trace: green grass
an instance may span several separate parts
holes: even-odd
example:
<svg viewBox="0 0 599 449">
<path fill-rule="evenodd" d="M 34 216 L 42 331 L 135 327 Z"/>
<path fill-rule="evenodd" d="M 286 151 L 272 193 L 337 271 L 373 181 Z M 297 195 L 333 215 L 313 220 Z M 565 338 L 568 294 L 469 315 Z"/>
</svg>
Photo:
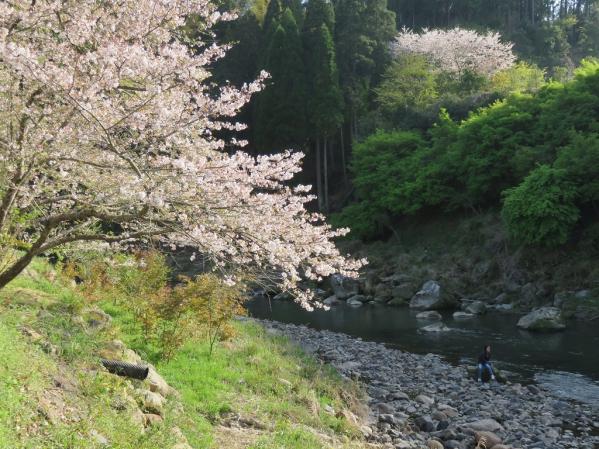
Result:
<svg viewBox="0 0 599 449">
<path fill-rule="evenodd" d="M 328 448 L 360 448 L 365 446 L 351 411 L 359 415 L 361 393 L 357 386 L 341 379 L 335 372 L 306 355 L 284 338 L 267 335 L 262 328 L 250 322 L 235 322 L 236 335 L 232 340 L 219 344 L 211 356 L 206 340 L 190 341 L 168 362 L 159 359 L 159 351 L 146 341 L 131 314 L 108 297 L 98 303 L 114 320 L 108 330 L 92 331 L 83 327 L 74 318 L 88 305 L 74 287 L 59 279 L 45 262 L 36 261 L 29 270 L 0 292 L 0 448 L 44 449 L 97 448 L 103 447 L 92 435 L 99 434 L 106 438 L 114 449 L 170 449 L 175 443 L 172 427 L 179 426 L 193 448 L 307 449 Z M 168 401 L 163 425 L 141 432 L 139 425 L 131 420 L 131 407 L 115 407 L 136 397 L 132 382 L 111 375 L 99 368 L 98 354 L 106 343 L 117 337 L 156 366 L 157 370 L 179 393 Z M 37 409 L 41 398 L 52 398 L 58 394 L 67 418 L 51 422 Z M 23 326 L 40 334 L 43 338 L 37 343 L 20 331 Z M 55 387 L 57 377 L 75 386 L 67 392 Z M 235 427 L 239 421 L 253 423 L 250 429 Z M 326 413 L 332 407 L 335 414 Z"/>
</svg>

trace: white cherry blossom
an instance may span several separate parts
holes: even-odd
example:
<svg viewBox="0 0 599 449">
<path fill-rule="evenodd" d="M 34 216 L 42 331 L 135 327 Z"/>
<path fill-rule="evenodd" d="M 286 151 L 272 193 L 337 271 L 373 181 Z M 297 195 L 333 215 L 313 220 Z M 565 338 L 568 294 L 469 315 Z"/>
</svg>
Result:
<svg viewBox="0 0 599 449">
<path fill-rule="evenodd" d="M 294 292 L 303 306 L 310 308 L 311 292 L 298 289 L 299 279 L 319 280 L 335 271 L 353 277 L 363 261 L 352 261 L 340 254 L 330 240 L 346 231 L 330 229 L 321 216 L 306 211 L 306 204 L 313 199 L 307 186 L 291 187 L 288 182 L 299 172 L 303 154 L 290 152 L 255 158 L 245 153 L 227 151 L 218 131 L 245 129 L 233 119 L 252 94 L 260 90 L 268 74 L 262 72 L 256 81 L 240 87 L 212 85 L 208 66 L 225 54 L 226 47 L 195 41 L 192 47 L 181 29 L 190 15 L 207 39 L 213 36 L 210 30 L 216 21 L 233 19 L 231 14 L 220 14 L 209 0 L 122 0 L 118 2 L 89 0 L 13 0 L 0 3 L 0 252 L 0 288 L 13 278 L 36 256 L 63 246 L 98 242 L 119 248 L 137 241 L 159 240 L 174 247 L 190 246 L 234 280 L 247 277 L 271 280 Z M 231 139 L 226 144 L 242 146 L 247 142 Z"/>
</svg>

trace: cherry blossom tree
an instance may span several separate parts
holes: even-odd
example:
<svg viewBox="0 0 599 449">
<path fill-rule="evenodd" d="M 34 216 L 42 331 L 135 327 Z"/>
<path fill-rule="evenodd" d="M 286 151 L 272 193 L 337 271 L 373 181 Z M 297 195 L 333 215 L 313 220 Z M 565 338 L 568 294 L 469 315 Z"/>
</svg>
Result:
<svg viewBox="0 0 599 449">
<path fill-rule="evenodd" d="M 292 187 L 288 181 L 299 171 L 302 154 L 290 152 L 254 158 L 240 150 L 245 143 L 232 138 L 226 141 L 216 135 L 245 128 L 233 118 L 254 92 L 262 88 L 265 72 L 253 83 L 236 88 L 228 85 L 218 87 L 209 81 L 209 65 L 225 54 L 226 48 L 212 43 L 211 26 L 232 16 L 219 14 L 209 0 L 14 0 L 0 3 L 0 288 L 20 273 L 35 256 L 66 246 L 100 244 L 116 249 L 140 241 L 156 240 L 176 246 L 191 246 L 236 281 L 241 273 L 276 277 L 282 289 L 292 290 L 303 305 L 310 308 L 311 292 L 297 289 L 300 279 L 318 280 L 333 273 L 354 276 L 363 261 L 352 261 L 338 252 L 331 239 L 345 232 L 332 230 L 319 215 L 307 212 L 305 204 L 313 199 L 307 186 Z M 181 30 L 192 15 L 202 40 L 191 42 Z"/>
<path fill-rule="evenodd" d="M 509 68 L 515 64 L 516 58 L 512 50 L 514 44 L 502 41 L 500 34 L 493 32 L 485 34 L 480 34 L 474 31 L 457 27 L 449 30 L 433 29 L 426 29 L 420 34 L 407 29 L 403 29 L 392 44 L 392 51 L 396 57 L 406 53 L 425 55 L 441 70 L 452 74 L 460 78 L 468 71 L 489 77 L 502 70 Z"/>
</svg>

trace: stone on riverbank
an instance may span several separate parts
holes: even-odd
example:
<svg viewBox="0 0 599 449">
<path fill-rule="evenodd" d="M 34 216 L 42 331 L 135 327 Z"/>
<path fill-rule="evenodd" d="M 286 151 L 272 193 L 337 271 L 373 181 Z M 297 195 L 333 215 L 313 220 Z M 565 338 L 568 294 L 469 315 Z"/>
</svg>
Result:
<svg viewBox="0 0 599 449">
<path fill-rule="evenodd" d="M 483 441 L 485 447 L 492 448 L 502 443 L 502 439 L 492 432 L 488 431 L 479 431 L 475 432 L 475 441 L 480 444 L 481 440 Z"/>
<path fill-rule="evenodd" d="M 544 331 L 557 331 L 565 329 L 565 324 L 560 310 L 555 307 L 541 307 L 541 308 L 534 310 L 520 319 L 517 324 L 518 327 L 526 330 L 543 332 Z"/>
<path fill-rule="evenodd" d="M 463 426 L 469 428 L 474 431 L 483 432 L 483 431 L 488 432 L 495 432 L 503 430 L 503 426 L 495 420 L 490 418 L 487 418 L 467 423 Z"/>
<path fill-rule="evenodd" d="M 481 315 L 485 314 L 487 309 L 486 304 L 481 301 L 473 301 L 465 307 L 464 311 L 468 313 L 470 313 L 474 315 Z"/>
<path fill-rule="evenodd" d="M 451 329 L 440 322 L 439 322 L 420 328 L 421 331 L 431 333 L 437 333 L 450 331 Z"/>
<path fill-rule="evenodd" d="M 340 302 L 336 296 L 334 295 L 327 297 L 323 302 L 325 305 L 329 305 L 330 306 L 339 304 Z"/>
<path fill-rule="evenodd" d="M 453 318 L 456 320 L 470 319 L 474 317 L 475 316 L 471 313 L 459 311 L 454 313 L 453 314 Z"/>
<path fill-rule="evenodd" d="M 441 314 L 436 311 L 424 311 L 426 312 L 421 312 L 416 315 L 417 320 L 418 319 L 427 320 L 442 320 L 442 318 Z"/>
<path fill-rule="evenodd" d="M 347 300 L 347 305 L 353 307 L 360 307 L 363 305 L 363 301 L 361 300 L 362 299 L 357 297 L 361 295 L 357 295 L 352 297 Z"/>
<path fill-rule="evenodd" d="M 356 280 L 343 276 L 339 274 L 334 274 L 329 277 L 329 283 L 333 291 L 335 296 L 340 300 L 344 300 L 349 298 L 358 294 L 358 284 Z"/>
<path fill-rule="evenodd" d="M 410 302 L 410 308 L 422 310 L 435 310 L 447 308 L 448 304 L 444 297 L 441 287 L 438 283 L 432 280 L 428 280 L 422 287 L 412 298 Z"/>
</svg>

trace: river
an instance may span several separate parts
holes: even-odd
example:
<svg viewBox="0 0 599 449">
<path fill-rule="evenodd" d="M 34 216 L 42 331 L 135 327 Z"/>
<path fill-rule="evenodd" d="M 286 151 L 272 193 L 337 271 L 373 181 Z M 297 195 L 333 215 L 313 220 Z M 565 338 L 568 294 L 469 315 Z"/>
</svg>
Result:
<svg viewBox="0 0 599 449">
<path fill-rule="evenodd" d="M 301 324 L 320 330 L 325 329 L 383 343 L 405 351 L 422 354 L 431 353 L 440 355 L 453 364 L 473 364 L 485 343 L 492 344 L 492 357 L 497 367 L 510 373 L 513 380 L 524 382 L 534 381 L 543 385 L 559 396 L 592 404 L 599 409 L 599 322 L 572 322 L 564 332 L 546 334 L 538 334 L 520 330 L 516 326 L 518 315 L 488 314 L 468 320 L 453 320 L 451 313 L 444 314 L 443 321 L 452 331 L 437 334 L 420 332 L 419 328 L 431 323 L 416 318 L 416 312 L 407 308 L 396 308 L 374 305 L 367 305 L 357 308 L 347 306 L 343 303 L 328 311 L 318 310 L 307 312 L 294 303 L 287 301 L 270 301 L 265 298 L 257 298 L 248 303 L 249 314 L 254 317 L 288 323 Z"/>
</svg>

